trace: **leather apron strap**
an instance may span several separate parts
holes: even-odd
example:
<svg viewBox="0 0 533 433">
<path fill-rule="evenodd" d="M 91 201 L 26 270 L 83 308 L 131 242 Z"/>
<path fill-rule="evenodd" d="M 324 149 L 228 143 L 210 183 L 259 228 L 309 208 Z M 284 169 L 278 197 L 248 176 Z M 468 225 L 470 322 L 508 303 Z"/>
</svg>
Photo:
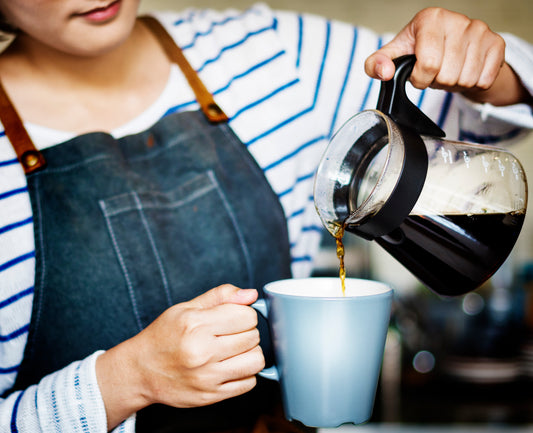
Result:
<svg viewBox="0 0 533 433">
<path fill-rule="evenodd" d="M 206 118 L 212 123 L 228 122 L 228 117 L 214 100 L 213 96 L 207 89 L 184 55 L 182 51 L 165 29 L 154 17 L 144 16 L 139 18 L 157 38 L 170 61 L 178 65 L 189 83 Z M 45 167 L 46 162 L 42 154 L 36 147 L 27 132 L 19 115 L 0 81 L 0 120 L 4 127 L 5 133 L 11 143 L 24 170 L 26 175 Z"/>
<path fill-rule="evenodd" d="M 42 168 L 46 165 L 45 159 L 36 147 L 25 129 L 18 113 L 14 107 L 3 86 L 0 80 L 0 120 L 4 126 L 5 134 L 10 141 L 17 155 L 17 157 L 25 172 L 27 174 Z"/>
<path fill-rule="evenodd" d="M 158 39 L 165 51 L 168 58 L 179 66 L 189 83 L 203 112 L 209 121 L 213 123 L 226 122 L 228 118 L 221 108 L 216 104 L 211 93 L 206 88 L 184 55 L 180 48 L 164 28 L 159 21 L 152 17 L 143 15 L 140 19 Z"/>
</svg>

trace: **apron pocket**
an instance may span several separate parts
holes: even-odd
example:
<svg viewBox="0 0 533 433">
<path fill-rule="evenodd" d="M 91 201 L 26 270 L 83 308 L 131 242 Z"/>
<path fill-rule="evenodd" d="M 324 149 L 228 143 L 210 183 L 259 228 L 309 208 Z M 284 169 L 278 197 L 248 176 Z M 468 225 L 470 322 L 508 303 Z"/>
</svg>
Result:
<svg viewBox="0 0 533 433">
<path fill-rule="evenodd" d="M 212 171 L 207 171 L 169 191 L 130 192 L 99 201 L 117 258 L 124 275 L 134 314 L 140 329 L 145 327 L 167 308 L 173 304 L 188 300 L 220 284 L 231 283 L 241 287 L 250 287 L 252 273 L 248 249 L 231 205 Z"/>
</svg>

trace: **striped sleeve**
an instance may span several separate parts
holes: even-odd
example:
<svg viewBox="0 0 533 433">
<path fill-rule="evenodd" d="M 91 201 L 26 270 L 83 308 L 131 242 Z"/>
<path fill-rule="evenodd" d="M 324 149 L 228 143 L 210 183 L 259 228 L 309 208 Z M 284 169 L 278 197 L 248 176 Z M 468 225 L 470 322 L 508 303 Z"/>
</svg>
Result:
<svg viewBox="0 0 533 433">
<path fill-rule="evenodd" d="M 298 82 L 287 97 L 290 101 L 284 105 L 293 109 L 292 115 L 278 123 L 279 129 L 254 141 L 253 146 L 249 146 L 251 153 L 270 157 L 268 163 L 263 165 L 265 174 L 277 192 L 286 214 L 290 237 L 293 275 L 306 276 L 313 270 L 313 263 L 323 231 L 313 203 L 313 187 L 315 170 L 321 156 L 332 135 L 350 116 L 372 102 L 372 98 L 377 96 L 378 87 L 362 73 L 365 56 L 381 44 L 381 38 L 369 31 L 313 15 L 276 12 L 277 34 L 284 48 L 289 66 L 295 70 Z M 280 155 L 274 155 L 266 149 L 277 148 Z"/>
<path fill-rule="evenodd" d="M 7 138 L 2 134 L 0 138 L 0 320 L 0 389 L 4 392 L 13 386 L 23 354 L 27 339 L 32 308 L 34 287 L 35 252 L 33 234 L 33 221 L 25 177 Z"/>
<path fill-rule="evenodd" d="M 24 390 L 13 393 L 0 404 L 0 431 L 15 433 L 52 433 L 63 432 L 96 433 L 106 433 L 107 429 L 105 409 L 100 394 L 95 375 L 95 360 L 101 352 L 97 352 L 84 360 L 73 363 L 59 371 L 44 377 L 39 383 Z M 113 432 L 120 433 L 134 433 L 134 416 L 117 427 Z"/>
<path fill-rule="evenodd" d="M 524 137 L 533 127 L 533 110 L 531 106 L 526 104 L 518 104 L 510 106 L 496 107 L 490 104 L 475 104 L 463 98 L 458 98 L 461 104 L 461 109 L 464 114 L 459 123 L 460 130 L 459 139 L 484 144 L 497 144 L 515 141 Z M 533 95 L 533 46 L 527 42 L 509 34 L 502 34 L 506 43 L 506 61 L 519 76 L 525 88 Z"/>
<path fill-rule="evenodd" d="M 230 11 L 223 14 L 193 10 L 182 18 L 170 22 L 166 16 L 167 26 L 201 77 L 230 118 L 231 127 L 260 165 L 284 209 L 289 231 L 293 276 L 304 276 L 310 274 L 323 230 L 313 205 L 313 183 L 316 166 L 330 138 L 349 117 L 364 109 L 375 108 L 381 82 L 369 78 L 364 72 L 364 60 L 393 36 L 379 35 L 367 29 L 312 15 L 270 10 L 266 5 L 256 5 L 243 12 Z M 504 140 L 518 130 L 521 134 L 524 128 L 511 118 L 502 122 L 494 116 L 489 123 L 482 120 L 480 107 L 466 104 L 459 96 L 432 89 L 418 90 L 407 84 L 408 95 L 415 104 L 446 131 L 449 139 L 466 139 L 469 133 L 481 140 L 489 137 L 496 141 Z"/>
</svg>

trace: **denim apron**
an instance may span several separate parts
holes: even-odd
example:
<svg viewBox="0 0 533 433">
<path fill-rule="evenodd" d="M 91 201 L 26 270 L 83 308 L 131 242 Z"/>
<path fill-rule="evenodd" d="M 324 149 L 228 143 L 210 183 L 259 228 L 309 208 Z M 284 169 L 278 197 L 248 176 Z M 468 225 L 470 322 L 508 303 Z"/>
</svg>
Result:
<svg viewBox="0 0 533 433">
<path fill-rule="evenodd" d="M 205 115 L 224 115 L 204 91 L 202 106 L 206 110 L 168 115 L 144 132 L 118 139 L 101 132 L 85 134 L 39 152 L 27 140 L 19 118 L 12 121 L 2 119 L 10 140 L 20 140 L 19 158 L 26 172 L 34 219 L 36 252 L 36 276 L 33 308 L 27 345 L 14 389 L 22 389 L 39 381 L 42 377 L 98 350 L 110 348 L 138 333 L 171 305 L 189 300 L 220 284 L 230 283 L 240 287 L 261 289 L 266 282 L 290 276 L 289 248 L 285 217 L 279 202 L 256 162 L 225 122 L 209 121 Z M 279 402 L 278 384 L 258 378 L 258 386 L 248 394 L 205 407 L 179 410 L 156 404 L 137 413 L 137 431 L 155 432 L 172 431 L 197 432 L 225 430 L 251 426 L 259 415 Z M 267 324 L 260 318 L 261 346 L 272 362 Z M 3 111 L 15 110 L 9 102 L 1 104 Z"/>
</svg>

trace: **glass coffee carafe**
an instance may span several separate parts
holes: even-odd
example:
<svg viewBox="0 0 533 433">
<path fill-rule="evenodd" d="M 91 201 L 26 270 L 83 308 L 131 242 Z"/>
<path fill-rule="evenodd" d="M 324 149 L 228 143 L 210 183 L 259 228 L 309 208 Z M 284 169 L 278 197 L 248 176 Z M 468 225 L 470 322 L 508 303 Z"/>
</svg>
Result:
<svg viewBox="0 0 533 433">
<path fill-rule="evenodd" d="M 416 59 L 413 55 L 395 59 L 396 73 L 391 81 L 382 83 L 377 110 L 365 110 L 349 119 L 333 137 L 319 165 L 315 180 L 314 200 L 317 211 L 324 225 L 331 234 L 339 239 L 347 231 L 368 240 L 374 240 L 399 261 L 424 284 L 436 293 L 445 296 L 461 295 L 477 288 L 497 270 L 509 255 L 521 231 L 527 207 L 527 185 L 525 173 L 519 161 L 508 151 L 491 146 L 444 140 L 444 132 L 419 110 L 406 96 L 405 85 Z"/>
</svg>

